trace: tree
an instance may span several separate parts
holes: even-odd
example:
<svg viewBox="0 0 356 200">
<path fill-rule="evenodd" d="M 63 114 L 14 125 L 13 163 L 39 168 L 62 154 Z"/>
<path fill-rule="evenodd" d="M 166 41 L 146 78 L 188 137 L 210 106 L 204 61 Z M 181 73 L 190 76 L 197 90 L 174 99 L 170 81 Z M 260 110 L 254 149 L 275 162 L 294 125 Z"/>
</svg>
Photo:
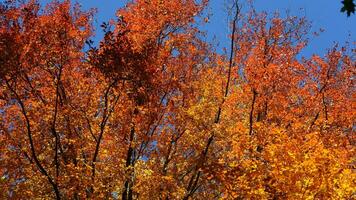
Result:
<svg viewBox="0 0 356 200">
<path fill-rule="evenodd" d="M 351 15 L 352 12 L 354 15 L 355 9 L 355 5 L 354 0 L 344 0 L 343 2 L 342 0 L 343 7 L 341 8 L 341 12 L 346 12 L 348 17 Z"/>
<path fill-rule="evenodd" d="M 212 45 L 204 41 L 204 34 L 199 29 L 199 20 L 204 17 L 203 11 L 208 2 L 189 0 L 135 0 L 117 11 L 117 20 L 102 25 L 105 35 L 97 47 L 91 43 L 93 10 L 86 12 L 69 1 L 54 1 L 42 9 L 37 1 L 7 1 L 1 5 L 0 30 L 0 176 L 1 198 L 88 199 L 274 199 L 346 199 L 355 194 L 354 183 L 354 114 L 353 110 L 355 63 L 350 47 L 333 46 L 325 56 L 314 55 L 310 58 L 298 59 L 298 54 L 307 44 L 308 20 L 290 16 L 283 18 L 277 14 L 271 16 L 251 10 L 241 14 L 237 0 L 232 5 L 230 49 L 227 55 L 217 53 Z M 85 43 L 89 44 L 89 49 L 84 51 Z"/>
<path fill-rule="evenodd" d="M 91 27 L 89 23 L 91 12 L 82 12 L 77 5 L 72 9 L 69 1 L 49 3 L 44 11 L 40 11 L 40 5 L 35 1 L 24 3 L 9 1 L 1 6 L 1 69 L 1 122 L 1 166 L 2 176 L 1 187 L 3 191 L 3 195 L 18 198 L 25 196 L 32 198 L 40 196 L 44 198 L 56 197 L 57 199 L 77 192 L 83 185 L 67 184 L 71 182 L 77 183 L 86 176 L 82 173 L 85 168 L 78 168 L 78 165 L 84 165 L 79 160 L 78 155 L 87 154 L 80 146 L 87 141 L 82 133 L 81 115 L 80 110 L 84 110 L 85 104 L 93 100 L 91 96 L 76 98 L 83 92 L 87 94 L 96 92 L 89 88 L 81 89 L 86 80 L 91 82 L 88 70 L 82 61 L 83 55 L 82 51 L 85 40 L 91 35 Z M 78 79 L 84 82 L 79 83 Z"/>
</svg>

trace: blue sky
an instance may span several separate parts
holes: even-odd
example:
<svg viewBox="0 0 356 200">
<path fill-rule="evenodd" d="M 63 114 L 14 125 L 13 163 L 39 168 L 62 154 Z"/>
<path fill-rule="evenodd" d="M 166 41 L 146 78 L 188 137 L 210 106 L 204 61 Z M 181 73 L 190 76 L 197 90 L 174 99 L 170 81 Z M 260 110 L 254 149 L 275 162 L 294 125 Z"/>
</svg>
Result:
<svg viewBox="0 0 356 200">
<path fill-rule="evenodd" d="M 331 47 L 336 42 L 343 44 L 347 41 L 355 41 L 356 27 L 356 15 L 352 15 L 351 17 L 346 17 L 346 14 L 340 12 L 341 4 L 341 0 L 266 0 L 255 0 L 255 6 L 258 11 L 266 11 L 271 14 L 276 11 L 284 14 L 288 9 L 291 15 L 304 16 L 312 22 L 312 27 L 311 32 L 317 31 L 321 28 L 326 30 L 318 36 L 311 38 L 309 46 L 302 51 L 303 56 L 309 56 L 314 53 L 318 54 L 322 54 L 326 53 L 326 49 Z M 227 0 L 213 0 L 210 2 L 214 15 L 211 19 L 211 23 L 208 28 L 217 35 L 217 38 L 227 41 L 226 33 L 228 30 L 226 12 L 224 12 L 224 4 L 220 3 Z M 239 2 L 245 2 L 244 0 Z"/>
<path fill-rule="evenodd" d="M 352 15 L 351 17 L 346 17 L 346 14 L 340 12 L 341 4 L 341 0 L 255 0 L 255 6 L 258 11 L 266 11 L 271 14 L 275 11 L 279 11 L 282 13 L 289 10 L 292 15 L 305 16 L 312 22 L 312 32 L 322 28 L 326 30 L 318 37 L 312 38 L 308 46 L 302 53 L 303 56 L 309 56 L 314 53 L 319 54 L 324 54 L 326 49 L 331 47 L 336 41 L 342 45 L 347 41 L 355 42 L 356 26 L 356 15 Z M 228 46 L 228 41 L 227 37 L 228 29 L 226 6 L 226 2 L 230 0 L 210 0 L 210 4 L 208 11 L 213 14 L 208 25 L 203 29 L 207 30 L 209 40 L 215 36 L 220 43 L 220 48 Z M 96 42 L 103 37 L 99 27 L 101 23 L 115 17 L 116 10 L 124 5 L 127 0 L 75 0 L 82 5 L 84 9 L 97 8 L 98 10 L 95 20 L 95 27 L 97 28 L 95 40 Z M 48 2 L 48 0 L 41 0 L 41 2 Z M 240 2 L 246 2 L 246 0 L 240 0 Z"/>
</svg>

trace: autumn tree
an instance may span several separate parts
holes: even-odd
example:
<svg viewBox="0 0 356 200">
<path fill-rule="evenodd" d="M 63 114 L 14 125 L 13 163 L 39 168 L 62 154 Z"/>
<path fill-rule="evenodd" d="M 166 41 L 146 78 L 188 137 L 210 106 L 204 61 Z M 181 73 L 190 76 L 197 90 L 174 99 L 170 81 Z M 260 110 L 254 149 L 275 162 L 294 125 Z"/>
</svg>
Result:
<svg viewBox="0 0 356 200">
<path fill-rule="evenodd" d="M 66 196 L 77 195 L 84 192 L 82 179 L 86 179 L 85 168 L 79 167 L 86 164 L 80 160 L 88 154 L 82 146 L 87 142 L 83 134 L 84 126 L 77 116 L 83 116 L 81 110 L 86 107 L 86 103 L 94 101 L 90 92 L 97 93 L 89 88 L 81 89 L 85 82 L 90 82 L 90 72 L 85 67 L 82 61 L 83 55 L 82 49 L 85 41 L 91 34 L 91 27 L 89 22 L 92 12 L 82 12 L 79 6 L 72 7 L 70 1 L 59 2 L 55 1 L 47 5 L 42 11 L 38 2 L 32 1 L 25 3 L 14 1 L 8 1 L 1 5 L 0 31 L 1 65 L 1 163 L 2 177 L 1 181 L 2 195 L 14 198 L 35 198 L 39 197 L 59 199 Z M 87 98 L 79 96 L 84 93 Z"/>
<path fill-rule="evenodd" d="M 354 102 L 355 48 L 334 46 L 324 55 L 300 59 L 299 53 L 308 43 L 309 22 L 304 18 L 259 13 L 252 8 L 243 14 L 237 1 L 231 5 L 231 12 L 229 49 L 226 54 L 218 54 L 213 45 L 208 43 L 199 27 L 204 24 L 204 10 L 209 1 L 179 0 L 136 0 L 117 10 L 115 19 L 102 24 L 104 36 L 96 47 L 92 41 L 94 11 L 85 11 L 69 1 L 54 1 L 42 8 L 36 0 L 24 1 L 11 1 L 2 2 L 0 10 L 0 185 L 3 199 L 157 199 L 351 199 L 355 193 L 354 155 Z"/>
</svg>

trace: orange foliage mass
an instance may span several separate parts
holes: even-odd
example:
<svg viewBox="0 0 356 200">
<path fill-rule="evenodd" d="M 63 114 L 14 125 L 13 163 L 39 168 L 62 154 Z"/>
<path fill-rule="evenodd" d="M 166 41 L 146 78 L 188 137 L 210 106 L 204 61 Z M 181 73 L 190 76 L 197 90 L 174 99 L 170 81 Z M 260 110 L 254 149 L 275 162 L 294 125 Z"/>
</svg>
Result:
<svg viewBox="0 0 356 200">
<path fill-rule="evenodd" d="M 306 46 L 309 24 L 305 18 L 272 16 L 252 10 L 242 14 L 235 3 L 231 36 L 231 49 L 228 56 L 216 52 L 213 45 L 206 43 L 196 20 L 204 19 L 203 9 L 208 5 L 208 1 L 180 0 L 135 0 L 117 11 L 117 20 L 102 24 L 105 34 L 97 48 L 88 42 L 89 49 L 84 46 L 93 34 L 92 22 L 94 11 L 83 12 L 79 5 L 72 5 L 70 1 L 54 1 L 43 8 L 34 0 L 24 2 L 12 0 L 0 3 L 0 199 L 248 199 L 351 199 L 355 198 L 355 93 L 355 48 L 333 46 L 324 56 L 298 59 L 299 52 Z"/>
</svg>

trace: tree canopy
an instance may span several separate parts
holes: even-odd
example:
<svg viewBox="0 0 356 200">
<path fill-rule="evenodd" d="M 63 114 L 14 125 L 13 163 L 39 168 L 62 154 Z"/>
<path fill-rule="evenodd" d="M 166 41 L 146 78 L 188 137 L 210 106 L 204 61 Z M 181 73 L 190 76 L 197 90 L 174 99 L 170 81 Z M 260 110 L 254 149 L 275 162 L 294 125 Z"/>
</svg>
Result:
<svg viewBox="0 0 356 200">
<path fill-rule="evenodd" d="M 348 17 L 351 15 L 352 12 L 354 15 L 355 9 L 355 5 L 354 0 L 344 0 L 342 1 L 343 7 L 341 8 L 341 12 L 346 12 Z"/>
<path fill-rule="evenodd" d="M 84 11 L 80 6 L 69 1 L 53 1 L 42 8 L 37 0 L 21 1 L 11 0 L 0 3 L 0 199 L 7 199 L 221 199 L 354 199 L 356 191 L 355 158 L 355 49 L 348 45 L 331 47 L 325 54 L 299 59 L 300 51 L 308 45 L 309 21 L 304 18 L 274 14 L 260 13 L 252 8 L 246 13 L 242 13 L 236 1 L 232 4 L 230 41 L 229 53 L 219 54 L 215 46 L 207 42 L 200 28 L 208 0 L 135 0 L 117 10 L 116 19 L 102 25 L 105 34 L 98 47 L 89 41 L 94 33 L 93 22 L 94 10 Z"/>
</svg>

